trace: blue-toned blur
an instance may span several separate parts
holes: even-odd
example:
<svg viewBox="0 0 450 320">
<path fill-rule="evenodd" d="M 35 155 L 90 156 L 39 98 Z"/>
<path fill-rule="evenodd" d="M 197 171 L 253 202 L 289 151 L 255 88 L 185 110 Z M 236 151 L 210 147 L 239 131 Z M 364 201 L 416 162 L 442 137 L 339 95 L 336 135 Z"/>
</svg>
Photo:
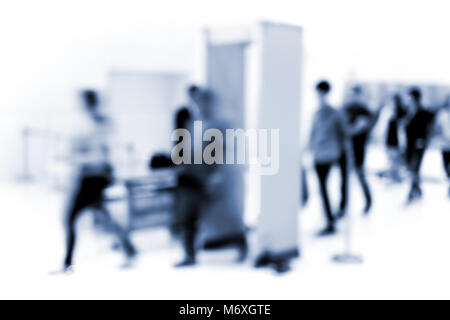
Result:
<svg viewBox="0 0 450 320">
<path fill-rule="evenodd" d="M 299 10 L 277 10 L 262 22 L 261 8 L 252 15 L 237 14 L 249 23 L 230 23 L 205 2 L 205 14 L 178 19 L 165 15 L 148 19 L 148 4 L 54 6 L 58 16 L 28 14 L 6 18 L 0 23 L 7 57 L 0 64 L 0 144 L 3 154 L 0 160 L 0 280 L 7 274 L 8 293 L 0 291 L 0 296 L 20 296 L 23 289 L 33 296 L 84 296 L 90 283 L 102 283 L 90 293 L 93 297 L 234 297 L 231 292 L 243 290 L 235 297 L 347 297 L 414 296 L 435 290 L 431 283 L 447 278 L 450 257 L 448 253 L 450 214 L 450 49 L 445 32 L 450 25 L 447 15 L 419 25 L 402 6 L 383 3 L 384 9 L 366 8 L 352 1 L 353 10 L 341 8 L 342 17 L 336 3 L 324 1 L 336 18 L 317 5 L 300 5 Z M 413 279 L 426 291 L 414 291 L 409 281 Z M 17 279 L 27 279 L 29 286 L 17 288 Z M 400 26 L 396 17 L 399 12 L 407 20 Z M 37 13 L 47 10 L 33 4 Z M 10 8 L 19 15 L 21 8 Z"/>
</svg>

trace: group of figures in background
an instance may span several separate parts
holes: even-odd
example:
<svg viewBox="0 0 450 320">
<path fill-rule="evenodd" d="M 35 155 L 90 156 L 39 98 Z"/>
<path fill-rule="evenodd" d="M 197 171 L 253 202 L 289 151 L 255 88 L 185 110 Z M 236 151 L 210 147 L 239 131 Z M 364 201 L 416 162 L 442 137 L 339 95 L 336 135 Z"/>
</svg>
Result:
<svg viewBox="0 0 450 320">
<path fill-rule="evenodd" d="M 356 173 L 364 194 L 366 203 L 363 212 L 368 215 L 372 207 L 373 199 L 366 175 L 365 164 L 368 143 L 372 132 L 379 119 L 383 108 L 391 104 L 392 110 L 385 134 L 385 143 L 389 158 L 390 166 L 388 170 L 379 173 L 379 177 L 386 177 L 397 183 L 402 183 L 401 169 L 406 167 L 410 183 L 410 188 L 407 198 L 407 203 L 411 204 L 422 197 L 421 176 L 420 172 L 425 153 L 434 139 L 441 150 L 446 178 L 449 182 L 448 191 L 450 198 L 450 95 L 442 105 L 429 107 L 425 107 L 423 103 L 422 90 L 418 87 L 409 88 L 407 101 L 403 99 L 400 93 L 386 94 L 380 99 L 379 105 L 373 110 L 364 98 L 363 87 L 356 85 L 352 87 L 350 96 L 342 109 L 336 109 L 330 106 L 328 99 L 331 89 L 331 84 L 326 81 L 320 81 L 316 87 L 319 104 L 319 109 L 315 112 L 309 146 L 314 159 L 314 168 L 317 173 L 327 224 L 319 234 L 321 236 L 336 233 L 336 221 L 346 215 L 348 200 L 348 182 L 349 168 L 353 168 Z M 337 213 L 333 212 L 328 193 L 327 184 L 330 171 L 334 165 L 339 166 L 341 174 L 341 203 Z"/>
<path fill-rule="evenodd" d="M 208 165 L 202 162 L 198 164 L 192 159 L 191 164 L 174 165 L 171 155 L 157 153 L 149 161 L 150 170 L 174 170 L 176 177 L 175 185 L 160 189 L 159 193 L 170 193 L 173 197 L 173 211 L 169 227 L 171 234 L 182 242 L 184 251 L 184 259 L 175 265 L 178 267 L 195 265 L 199 239 L 199 224 L 204 223 L 209 224 L 210 237 L 202 243 L 202 248 L 211 250 L 232 247 L 238 250 L 238 261 L 245 261 L 248 250 L 245 227 L 242 218 L 243 210 L 236 198 L 243 197 L 243 191 L 238 188 L 242 184 L 236 183 L 240 178 L 239 173 L 232 166 Z M 137 252 L 129 237 L 130 230 L 118 224 L 109 213 L 105 204 L 105 190 L 115 182 L 113 166 L 109 156 L 110 134 L 109 119 L 102 114 L 97 92 L 93 90 L 85 90 L 80 93 L 86 117 L 85 127 L 80 127 L 72 141 L 70 159 L 74 169 L 67 207 L 65 228 L 67 237 L 66 256 L 64 262 L 64 271 L 73 271 L 73 258 L 76 236 L 76 223 L 81 213 L 87 209 L 92 211 L 97 221 L 101 221 L 102 225 L 117 236 L 117 247 L 123 248 L 126 258 L 125 266 L 130 265 Z M 225 132 L 226 126 L 221 120 L 215 119 L 211 111 L 213 95 L 209 90 L 193 85 L 188 88 L 189 103 L 177 109 L 174 119 L 174 129 L 186 129 L 194 135 L 194 121 L 202 121 L 203 129 L 213 128 Z M 195 142 L 191 141 L 188 145 L 195 149 Z M 194 158 L 194 152 L 189 153 Z"/>
<path fill-rule="evenodd" d="M 422 92 L 418 87 L 409 88 L 407 101 L 399 94 L 389 94 L 381 98 L 376 108 L 370 108 L 363 87 L 356 85 L 351 88 L 351 93 L 342 109 L 333 108 L 328 101 L 332 86 L 328 81 L 320 81 L 316 87 L 319 107 L 314 116 L 308 149 L 312 154 L 327 223 L 320 236 L 335 234 L 337 221 L 346 215 L 349 199 L 349 174 L 352 169 L 356 173 L 365 198 L 364 214 L 369 214 L 374 200 L 369 185 L 365 168 L 367 149 L 373 131 L 385 106 L 392 105 L 392 110 L 385 134 L 385 143 L 390 161 L 390 168 L 378 174 L 399 183 L 403 181 L 401 170 L 406 167 L 411 187 L 406 201 L 411 204 L 422 196 L 420 170 L 423 158 L 433 138 L 441 148 L 446 177 L 450 183 L 450 102 L 448 98 L 442 106 L 425 107 L 422 102 Z M 246 230 L 242 217 L 244 201 L 233 201 L 238 197 L 243 197 L 244 191 L 236 187 L 244 184 L 235 182 L 243 178 L 234 166 L 195 164 L 174 165 L 170 155 L 156 154 L 150 160 L 150 170 L 170 169 L 176 172 L 176 184 L 163 190 L 174 196 L 174 208 L 170 226 L 171 233 L 183 243 L 184 259 L 175 266 L 195 265 L 198 247 L 199 225 L 207 223 L 217 226 L 208 228 L 219 237 L 211 237 L 217 241 L 203 242 L 202 249 L 233 247 L 238 250 L 238 261 L 244 261 L 248 253 Z M 117 237 L 118 245 L 123 249 L 129 265 L 138 252 L 129 237 L 130 230 L 115 222 L 105 206 L 104 190 L 114 183 L 114 170 L 109 157 L 109 119 L 102 114 L 97 91 L 84 89 L 80 94 L 86 117 L 86 126 L 80 129 L 72 142 L 70 159 L 74 169 L 72 186 L 67 203 L 66 226 L 67 241 L 64 271 L 72 270 L 76 233 L 75 225 L 80 213 L 89 208 Z M 174 116 L 174 129 L 184 129 L 193 133 L 194 121 L 202 120 L 204 130 L 212 128 L 224 131 L 228 125 L 221 120 L 214 117 L 211 106 L 215 96 L 207 89 L 192 85 L 188 89 L 189 102 L 177 110 Z M 339 166 L 341 179 L 341 201 L 337 213 L 332 209 L 328 189 L 330 172 L 334 165 Z M 306 185 L 306 179 L 301 182 Z"/>
</svg>

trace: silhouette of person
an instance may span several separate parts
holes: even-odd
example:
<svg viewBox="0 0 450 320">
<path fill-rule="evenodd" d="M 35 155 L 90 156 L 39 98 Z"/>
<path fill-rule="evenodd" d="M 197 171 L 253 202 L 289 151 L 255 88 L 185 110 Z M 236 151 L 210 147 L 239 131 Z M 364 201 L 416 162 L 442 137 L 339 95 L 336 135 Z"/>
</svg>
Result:
<svg viewBox="0 0 450 320">
<path fill-rule="evenodd" d="M 189 124 L 192 120 L 192 113 L 188 106 L 182 106 L 175 112 L 174 121 L 174 130 L 180 129 L 184 129 L 189 130 L 190 128 Z M 152 169 L 166 169 L 175 166 L 171 159 L 170 154 L 162 153 L 155 153 L 151 158 L 149 166 Z M 184 150 L 180 150 L 179 155 L 182 159 Z M 178 142 L 174 141 L 175 146 Z"/>
<path fill-rule="evenodd" d="M 406 126 L 406 133 L 407 141 L 405 159 L 411 174 L 411 185 L 408 197 L 408 203 L 409 203 L 421 197 L 422 193 L 420 178 L 420 170 L 423 158 L 430 141 L 433 124 L 435 117 L 435 113 L 424 108 L 421 101 L 421 90 L 414 88 L 409 91 L 410 99 L 410 116 Z"/>
<path fill-rule="evenodd" d="M 177 233 L 181 234 L 184 252 L 184 259 L 175 265 L 178 267 L 188 266 L 196 263 L 196 253 L 195 242 L 198 229 L 198 222 L 201 211 L 202 199 L 204 191 L 204 183 L 199 173 L 192 161 L 193 145 L 191 140 L 190 146 L 191 148 L 191 164 L 182 164 L 177 167 L 177 187 L 175 191 L 175 215 L 172 229 Z M 183 107 L 177 111 L 175 118 L 175 128 L 189 130 L 192 138 L 194 117 L 192 110 L 187 107 Z M 184 153 L 184 150 L 179 151 Z"/>
<path fill-rule="evenodd" d="M 358 86 L 352 87 L 352 96 L 350 102 L 344 105 L 344 112 L 348 134 L 349 134 L 351 142 L 351 148 L 354 167 L 364 194 L 366 202 L 364 213 L 369 213 L 372 203 L 372 198 L 369 185 L 365 173 L 364 165 L 366 154 L 367 144 L 371 131 L 375 124 L 377 119 L 377 116 L 371 112 L 366 103 L 363 101 L 362 88 Z"/>
<path fill-rule="evenodd" d="M 107 136 L 108 129 L 107 120 L 98 110 L 99 104 L 97 93 L 92 90 L 85 90 L 81 92 L 81 98 L 87 117 L 84 122 L 85 127 L 79 127 L 75 137 L 72 142 L 72 156 L 71 160 L 75 167 L 73 189 L 71 190 L 66 219 L 66 231 L 67 237 L 66 256 L 64 262 L 64 271 L 71 270 L 73 254 L 75 246 L 76 234 L 75 226 L 77 219 L 85 209 L 90 209 L 98 211 L 104 216 L 110 230 L 116 234 L 128 258 L 132 257 L 136 254 L 136 250 L 131 243 L 126 232 L 116 223 L 112 219 L 103 204 L 103 192 L 113 181 L 113 169 L 109 162 Z"/>
<path fill-rule="evenodd" d="M 177 267 L 182 267 L 196 264 L 196 242 L 198 234 L 199 223 L 205 202 L 208 195 L 207 188 L 207 183 L 209 171 L 207 166 L 203 163 L 199 164 L 194 164 L 194 155 L 195 149 L 197 147 L 191 139 L 190 149 L 191 161 L 187 164 L 183 163 L 177 167 L 178 172 L 177 179 L 178 181 L 175 193 L 176 202 L 175 209 L 175 216 L 173 229 L 177 232 L 181 234 L 184 252 L 184 256 L 183 260 L 175 265 Z M 184 107 L 177 111 L 175 118 L 175 125 L 177 129 L 184 129 L 189 131 L 192 139 L 194 135 L 194 120 L 201 120 L 201 105 L 203 102 L 203 90 L 195 85 L 191 85 L 188 89 L 188 94 L 192 107 Z M 184 153 L 184 150 L 179 151 Z"/>
<path fill-rule="evenodd" d="M 239 219 L 234 219 L 233 213 L 225 211 L 229 206 L 228 201 L 232 201 L 232 193 L 230 198 L 229 184 L 233 177 L 231 172 L 227 171 L 223 165 L 200 163 L 195 164 L 191 157 L 191 164 L 183 164 L 178 166 L 178 186 L 176 192 L 175 224 L 174 229 L 181 231 L 185 258 L 175 266 L 180 267 L 194 265 L 196 261 L 198 231 L 200 219 L 206 230 L 215 228 L 210 223 L 217 223 L 216 216 L 210 215 L 221 208 L 225 216 L 220 231 L 226 231 L 224 235 L 220 232 L 212 232 L 213 239 L 204 243 L 203 249 L 210 250 L 226 247 L 236 247 L 239 251 L 239 261 L 243 261 L 247 255 L 247 244 L 243 228 L 240 228 Z M 193 120 L 201 120 L 204 130 L 213 125 L 216 130 L 220 127 L 217 122 L 213 122 L 211 109 L 213 97 L 210 91 L 192 85 L 187 91 L 191 100 L 192 108 L 181 108 L 176 115 L 176 127 L 193 132 Z M 192 141 L 191 148 L 201 147 L 203 151 L 203 146 L 196 146 Z M 195 118 L 193 108 L 197 113 Z M 235 232 L 228 233 L 230 229 Z M 220 208 L 216 207 L 219 202 Z M 190 156 L 193 157 L 193 151 Z"/>
<path fill-rule="evenodd" d="M 399 166 L 401 162 L 401 157 L 400 140 L 399 133 L 402 122 L 405 118 L 407 114 L 406 108 L 403 104 L 401 96 L 397 93 L 393 98 L 393 112 L 391 117 L 388 123 L 385 142 L 390 162 L 391 168 L 389 174 L 393 181 L 400 182 L 401 178 L 399 172 Z"/>
<path fill-rule="evenodd" d="M 450 105 L 449 101 L 450 99 L 450 95 L 447 100 L 447 104 L 442 108 L 438 115 L 437 120 L 438 135 L 442 153 L 443 164 L 447 179 L 448 179 L 449 187 L 448 194 L 450 198 Z"/>
<path fill-rule="evenodd" d="M 327 184 L 330 171 L 334 164 L 338 163 L 341 173 L 341 202 L 339 216 L 343 215 L 346 209 L 347 203 L 347 182 L 348 176 L 347 167 L 346 144 L 346 137 L 345 124 L 342 115 L 328 103 L 328 96 L 332 86 L 326 81 L 321 81 L 316 86 L 319 103 L 319 107 L 314 116 L 312 130 L 310 138 L 310 148 L 312 152 L 315 164 L 315 170 L 317 174 L 319 182 L 321 195 L 325 211 L 327 221 L 327 225 L 323 230 L 319 232 L 319 236 L 333 234 L 335 231 L 335 222 L 336 218 L 333 214 L 331 207 L 327 188 Z"/>
</svg>

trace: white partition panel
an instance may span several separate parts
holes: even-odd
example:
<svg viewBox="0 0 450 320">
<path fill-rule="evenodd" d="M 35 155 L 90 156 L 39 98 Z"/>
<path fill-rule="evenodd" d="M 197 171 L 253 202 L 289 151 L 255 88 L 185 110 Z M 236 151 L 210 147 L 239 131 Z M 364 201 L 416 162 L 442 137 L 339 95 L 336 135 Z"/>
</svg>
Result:
<svg viewBox="0 0 450 320">
<path fill-rule="evenodd" d="M 261 175 L 260 190 L 260 213 L 258 227 L 259 250 L 261 254 L 266 254 L 273 259 L 295 256 L 298 251 L 298 221 L 300 186 L 300 175 L 299 168 L 300 160 L 299 147 L 300 103 L 302 40 L 301 28 L 268 23 L 263 23 L 259 25 L 256 42 L 258 46 L 259 68 L 259 88 L 257 105 L 258 115 L 258 129 L 279 129 L 279 171 L 273 175 Z"/>
<path fill-rule="evenodd" d="M 206 85 L 214 95 L 214 102 L 212 106 L 212 117 L 208 122 L 208 126 L 221 130 L 225 137 L 226 129 L 236 129 L 244 127 L 245 117 L 244 97 L 245 81 L 245 53 L 246 43 L 241 42 L 227 43 L 217 42 L 209 36 L 215 36 L 206 32 L 207 37 L 206 52 Z M 218 240 L 231 240 L 243 235 L 245 231 L 243 220 L 244 208 L 244 172 L 245 166 L 239 165 L 221 165 L 215 170 L 221 177 L 220 196 L 206 207 L 203 220 L 205 227 L 203 233 L 206 242 Z"/>
<path fill-rule="evenodd" d="M 256 228 L 258 242 L 256 252 L 257 258 L 263 257 L 270 262 L 282 261 L 298 255 L 298 219 L 300 188 L 300 168 L 299 136 L 302 41 L 302 30 L 298 27 L 263 22 L 247 28 L 215 29 L 205 32 L 205 57 L 203 75 L 203 84 L 210 88 L 218 97 L 214 112 L 217 118 L 226 120 L 229 128 L 246 128 L 246 123 L 250 123 L 253 129 L 261 129 L 268 130 L 270 142 L 271 129 L 279 130 L 279 142 L 278 146 L 279 170 L 269 175 L 261 174 L 254 170 L 250 170 L 250 177 L 260 175 L 247 188 L 246 195 L 251 194 L 254 201 L 260 202 L 251 207 L 259 208 L 259 215 Z M 241 167 L 241 178 L 236 180 L 236 186 L 242 183 L 244 173 Z M 244 201 L 238 196 L 235 201 Z M 246 115 L 252 119 L 246 121 Z M 252 83 L 245 83 L 249 78 Z M 239 187 L 235 190 L 243 190 Z"/>
</svg>

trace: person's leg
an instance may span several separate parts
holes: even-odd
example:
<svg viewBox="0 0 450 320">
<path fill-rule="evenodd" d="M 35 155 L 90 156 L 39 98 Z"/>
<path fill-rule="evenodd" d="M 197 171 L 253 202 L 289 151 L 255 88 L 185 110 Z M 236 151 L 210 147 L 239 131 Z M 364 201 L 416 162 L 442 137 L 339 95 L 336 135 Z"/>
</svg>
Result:
<svg viewBox="0 0 450 320">
<path fill-rule="evenodd" d="M 129 237 L 129 233 L 118 223 L 113 219 L 104 205 L 103 200 L 101 200 L 96 204 L 96 209 L 104 218 L 106 226 L 111 232 L 113 232 L 119 241 L 120 245 L 123 249 L 128 259 L 129 258 L 133 258 L 136 254 L 136 250 Z"/>
<path fill-rule="evenodd" d="M 307 176 L 307 171 L 302 166 L 301 171 L 301 202 L 302 206 L 305 206 L 307 203 L 309 198 L 309 194 Z"/>
<path fill-rule="evenodd" d="M 356 172 L 365 197 L 366 204 L 364 209 L 364 213 L 367 214 L 369 213 L 372 205 L 372 198 L 369 185 L 366 178 L 365 171 L 363 167 L 356 167 Z"/>
<path fill-rule="evenodd" d="M 197 219 L 195 218 L 195 214 L 191 212 L 184 222 L 183 240 L 184 258 L 180 263 L 176 264 L 176 267 L 180 267 L 194 265 L 196 262 L 196 256 L 195 243 L 197 231 Z"/>
<path fill-rule="evenodd" d="M 177 192 L 177 205 L 178 211 L 177 216 L 180 222 L 178 222 L 182 229 L 182 240 L 185 257 L 180 263 L 176 264 L 176 267 L 180 267 L 192 265 L 196 264 L 196 253 L 195 246 L 197 231 L 198 217 L 200 213 L 200 191 L 196 192 L 196 190 L 191 190 L 191 188 L 180 188 Z"/>
<path fill-rule="evenodd" d="M 316 164 L 315 167 L 319 182 L 320 187 L 320 191 L 325 212 L 327 220 L 327 227 L 320 234 L 325 234 L 334 232 L 334 218 L 332 212 L 328 194 L 327 189 L 327 184 L 329 173 L 332 166 L 330 162 L 325 164 Z"/>
<path fill-rule="evenodd" d="M 420 170 L 423 158 L 425 153 L 425 149 L 415 149 L 413 154 L 411 158 L 411 165 L 412 179 L 411 188 L 409 193 L 408 200 L 410 202 L 422 196 L 422 192 L 420 182 Z"/>
<path fill-rule="evenodd" d="M 417 164 L 415 169 L 416 177 L 416 183 L 418 191 L 422 194 L 421 186 L 420 171 L 423 160 L 425 153 L 425 149 L 418 149 L 417 154 Z"/>
<path fill-rule="evenodd" d="M 80 213 L 85 209 L 89 207 L 95 207 L 100 201 L 102 194 L 102 192 L 106 185 L 103 178 L 93 177 L 83 177 L 79 183 L 79 187 L 76 195 L 70 205 L 66 229 L 67 231 L 67 246 L 65 262 L 65 269 L 68 269 L 72 264 L 72 260 L 76 238 L 75 223 Z"/>
<path fill-rule="evenodd" d="M 195 246 L 195 242 L 197 231 L 197 224 L 196 213 L 192 212 L 190 213 L 185 225 L 186 228 L 185 233 L 185 250 L 187 257 L 193 261 L 195 261 L 195 253 L 196 255 Z"/>
<path fill-rule="evenodd" d="M 448 179 L 450 179 L 450 150 L 443 150 L 442 153 L 443 159 L 443 163 L 444 169 Z"/>
<path fill-rule="evenodd" d="M 241 262 L 245 261 L 248 255 L 248 244 L 247 239 L 245 234 L 241 234 L 236 240 L 236 246 L 238 250 L 239 255 L 237 261 Z"/>
<path fill-rule="evenodd" d="M 390 165 L 390 171 L 389 175 L 393 182 L 401 182 L 400 169 L 400 164 L 401 158 L 400 151 L 396 148 L 393 147 L 388 149 L 388 154 Z"/>
<path fill-rule="evenodd" d="M 99 176 L 90 179 L 89 189 L 94 201 L 90 204 L 95 210 L 98 217 L 99 213 L 102 218 L 103 223 L 107 230 L 108 230 L 115 234 L 119 241 L 121 246 L 126 254 L 127 258 L 133 258 L 136 254 L 136 250 L 130 241 L 128 232 L 118 223 L 114 220 L 105 206 L 104 191 L 110 184 L 110 180 L 108 176 Z"/>
<path fill-rule="evenodd" d="M 338 215 L 338 217 L 343 217 L 345 214 L 347 209 L 348 199 L 348 180 L 349 176 L 348 169 L 348 162 L 347 157 L 345 153 L 343 153 L 339 160 L 339 164 L 341 177 L 341 196 L 340 211 Z"/>
<path fill-rule="evenodd" d="M 355 169 L 361 186 L 364 194 L 366 203 L 364 211 L 367 214 L 370 210 L 372 203 L 372 199 L 370 189 L 366 177 L 364 167 L 365 158 L 366 154 L 366 148 L 367 140 L 365 136 L 362 136 L 357 139 L 353 139 L 353 148 L 355 164 Z"/>
<path fill-rule="evenodd" d="M 64 262 L 64 269 L 66 270 L 72 266 L 72 261 L 75 244 L 76 239 L 76 235 L 75 224 L 77 219 L 79 215 L 86 207 L 86 201 L 85 191 L 82 185 L 75 198 L 71 204 L 68 214 L 66 229 L 66 254 Z"/>
<path fill-rule="evenodd" d="M 407 147 L 405 153 L 405 161 L 411 177 L 411 183 L 410 190 L 408 196 L 408 202 L 410 202 L 414 200 L 416 196 L 415 195 L 415 188 L 414 184 L 415 180 L 415 164 L 417 156 L 416 155 L 416 150 L 412 141 L 408 140 Z"/>
<path fill-rule="evenodd" d="M 442 154 L 443 156 L 443 163 L 444 167 L 447 177 L 449 185 L 449 187 L 448 194 L 450 198 L 450 150 L 443 150 Z"/>
</svg>

